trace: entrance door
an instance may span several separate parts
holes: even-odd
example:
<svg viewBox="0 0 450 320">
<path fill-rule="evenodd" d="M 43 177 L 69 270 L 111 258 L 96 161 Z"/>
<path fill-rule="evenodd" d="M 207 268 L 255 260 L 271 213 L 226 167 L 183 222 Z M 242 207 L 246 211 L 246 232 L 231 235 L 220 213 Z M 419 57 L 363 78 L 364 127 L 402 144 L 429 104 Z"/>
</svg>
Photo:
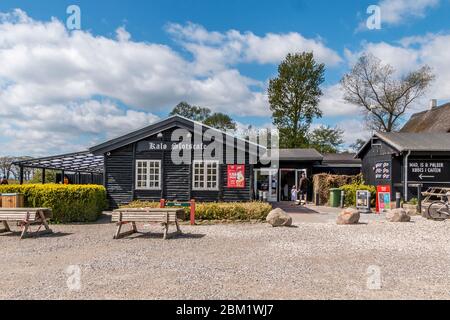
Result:
<svg viewBox="0 0 450 320">
<path fill-rule="evenodd" d="M 295 186 L 299 189 L 299 183 L 303 173 L 307 174 L 307 169 L 280 169 L 280 197 L 281 201 L 291 201 L 291 189 Z"/>
<path fill-rule="evenodd" d="M 278 170 L 264 169 L 259 169 L 254 171 L 255 179 L 255 198 L 262 201 L 274 202 L 278 202 Z"/>
</svg>

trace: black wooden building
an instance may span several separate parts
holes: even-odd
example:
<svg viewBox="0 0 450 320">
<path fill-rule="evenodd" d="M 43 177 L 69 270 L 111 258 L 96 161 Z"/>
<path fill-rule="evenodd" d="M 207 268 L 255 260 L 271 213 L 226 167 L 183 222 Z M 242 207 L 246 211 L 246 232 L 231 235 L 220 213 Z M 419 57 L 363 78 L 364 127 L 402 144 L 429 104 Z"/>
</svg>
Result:
<svg viewBox="0 0 450 320">
<path fill-rule="evenodd" d="M 446 187 L 450 186 L 450 134 L 446 133 L 403 133 L 376 133 L 362 148 L 356 156 L 362 160 L 362 171 L 366 183 L 374 186 L 385 185 L 390 186 L 392 191 L 392 197 L 394 197 L 396 192 L 400 192 L 403 199 L 407 200 L 417 196 L 418 186 L 422 186 L 422 190 L 431 187 Z"/>
<path fill-rule="evenodd" d="M 258 151 L 258 146 L 254 145 L 250 148 L 250 142 L 229 135 L 180 116 L 174 116 L 142 129 L 94 147 L 89 150 L 93 155 L 104 155 L 104 184 L 107 189 L 111 207 L 116 207 L 120 204 L 130 202 L 134 200 L 155 201 L 162 199 L 182 201 L 193 199 L 200 201 L 252 201 L 252 178 L 253 166 L 250 162 L 250 153 L 256 155 Z M 223 144 L 222 155 L 211 154 L 215 159 L 220 157 L 221 161 L 209 160 L 202 160 L 202 154 L 197 150 L 204 150 L 202 137 L 196 143 L 195 125 L 204 133 L 208 130 L 212 130 Z M 191 161 L 179 164 L 173 162 L 171 155 L 174 147 L 179 143 L 173 141 L 173 132 L 179 129 L 184 129 L 188 136 L 184 137 L 191 141 Z M 228 167 L 232 164 L 244 165 L 243 174 L 246 182 L 240 187 L 228 187 Z M 238 154 L 237 150 L 243 151 Z"/>
<path fill-rule="evenodd" d="M 173 116 L 141 129 L 93 147 L 86 151 L 50 157 L 31 159 L 16 163 L 21 169 L 21 184 L 23 180 L 23 168 L 40 168 L 45 179 L 45 170 L 60 170 L 59 179 L 68 175 L 74 175 L 73 183 L 98 183 L 100 178 L 106 188 L 110 207 L 114 208 L 135 200 L 150 201 L 168 200 L 185 201 L 192 199 L 200 202 L 221 201 L 227 202 L 236 201 L 266 200 L 272 202 L 289 200 L 289 189 L 298 184 L 303 172 L 309 177 L 317 173 L 348 174 L 359 174 L 361 169 L 361 161 L 350 154 L 334 155 L 323 155 L 313 149 L 273 149 L 277 152 L 269 153 L 264 147 L 180 116 Z M 208 154 L 208 149 L 215 142 L 223 147 L 220 154 Z M 174 161 L 173 154 L 190 155 L 183 161 Z M 312 185 L 310 187 L 309 199 L 312 199 Z M 90 177 L 86 182 L 82 177 Z"/>
</svg>

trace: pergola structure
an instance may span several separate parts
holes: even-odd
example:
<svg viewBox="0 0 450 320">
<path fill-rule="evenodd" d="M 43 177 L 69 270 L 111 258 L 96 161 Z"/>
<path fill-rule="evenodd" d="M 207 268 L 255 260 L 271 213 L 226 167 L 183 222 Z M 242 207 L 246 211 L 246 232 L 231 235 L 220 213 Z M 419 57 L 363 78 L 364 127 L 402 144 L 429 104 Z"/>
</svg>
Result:
<svg viewBox="0 0 450 320">
<path fill-rule="evenodd" d="M 23 184 L 24 176 L 24 168 L 42 169 L 42 181 L 45 181 L 45 174 L 46 169 L 51 170 L 56 170 L 61 171 L 63 180 L 65 172 L 74 172 L 79 176 L 82 174 L 91 174 L 92 182 L 94 174 L 102 174 L 104 169 L 104 156 L 97 156 L 87 151 L 72 153 L 48 157 L 28 159 L 26 160 L 14 162 L 19 168 L 19 176 L 20 184 Z"/>
</svg>

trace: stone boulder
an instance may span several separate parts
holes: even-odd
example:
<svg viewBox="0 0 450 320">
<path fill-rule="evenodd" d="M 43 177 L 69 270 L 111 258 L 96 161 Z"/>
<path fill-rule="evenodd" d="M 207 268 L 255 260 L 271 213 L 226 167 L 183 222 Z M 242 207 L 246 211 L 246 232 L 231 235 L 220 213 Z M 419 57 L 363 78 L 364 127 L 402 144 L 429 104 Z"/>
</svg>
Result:
<svg viewBox="0 0 450 320">
<path fill-rule="evenodd" d="M 279 208 L 276 208 L 269 213 L 266 219 L 267 222 L 274 227 L 279 227 L 283 226 L 288 227 L 292 225 L 292 218 L 283 210 Z"/>
<path fill-rule="evenodd" d="M 411 217 L 408 214 L 406 210 L 402 209 L 394 209 L 386 212 L 386 217 L 387 221 L 392 222 L 409 222 L 411 221 Z"/>
<path fill-rule="evenodd" d="M 358 224 L 360 218 L 360 214 L 358 210 L 353 208 L 345 208 L 339 215 L 337 219 L 337 224 L 340 225 L 347 225 Z"/>
</svg>

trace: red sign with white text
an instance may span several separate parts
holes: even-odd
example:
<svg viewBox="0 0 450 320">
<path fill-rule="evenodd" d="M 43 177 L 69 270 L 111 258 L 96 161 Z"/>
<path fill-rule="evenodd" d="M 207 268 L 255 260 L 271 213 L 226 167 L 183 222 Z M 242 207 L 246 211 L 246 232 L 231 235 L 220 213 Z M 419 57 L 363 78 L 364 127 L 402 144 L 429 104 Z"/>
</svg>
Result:
<svg viewBox="0 0 450 320">
<path fill-rule="evenodd" d="M 227 172 L 227 187 L 230 188 L 245 188 L 245 165 L 228 165 Z"/>
</svg>

